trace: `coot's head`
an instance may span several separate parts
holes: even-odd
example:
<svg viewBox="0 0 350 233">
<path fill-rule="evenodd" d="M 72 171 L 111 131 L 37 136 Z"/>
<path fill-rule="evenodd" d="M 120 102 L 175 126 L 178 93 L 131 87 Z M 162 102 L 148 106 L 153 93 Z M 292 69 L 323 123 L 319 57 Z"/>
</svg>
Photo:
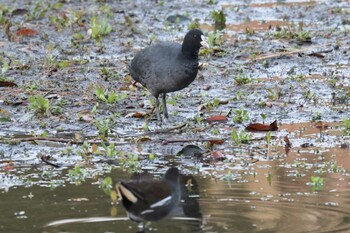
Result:
<svg viewBox="0 0 350 233">
<path fill-rule="evenodd" d="M 205 40 L 205 38 L 202 31 L 198 29 L 193 29 L 195 30 L 190 30 L 186 35 L 183 42 L 182 47 L 182 51 L 184 54 L 188 56 L 197 58 L 198 56 L 199 51 L 200 47 L 209 47 L 208 43 Z"/>
</svg>

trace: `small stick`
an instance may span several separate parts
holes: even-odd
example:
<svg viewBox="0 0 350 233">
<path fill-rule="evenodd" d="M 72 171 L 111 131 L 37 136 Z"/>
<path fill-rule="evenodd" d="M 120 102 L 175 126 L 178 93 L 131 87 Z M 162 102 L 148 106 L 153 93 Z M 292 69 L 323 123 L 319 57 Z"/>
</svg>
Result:
<svg viewBox="0 0 350 233">
<path fill-rule="evenodd" d="M 254 61 L 267 60 L 265 59 L 277 58 L 286 55 L 291 55 L 293 54 L 307 51 L 311 49 L 320 48 L 328 46 L 332 45 L 330 44 L 332 43 L 327 43 L 327 44 L 315 46 L 310 46 L 305 48 L 293 50 L 294 51 L 282 52 L 269 55 L 262 55 L 248 61 L 248 63 Z"/>
<path fill-rule="evenodd" d="M 41 141 L 49 141 L 74 144 L 80 145 L 84 143 L 86 141 L 78 141 L 70 139 L 58 138 L 39 137 L 31 137 L 29 138 L 15 138 L 17 139 L 9 138 L 3 138 L 3 140 L 1 141 L 0 142 L 3 142 L 7 140 L 8 140 L 11 142 L 22 142 Z M 88 143 L 95 144 L 102 144 L 102 141 L 87 140 Z M 128 142 L 110 142 L 108 143 L 113 143 L 116 145 L 124 145 L 130 143 Z"/>
</svg>

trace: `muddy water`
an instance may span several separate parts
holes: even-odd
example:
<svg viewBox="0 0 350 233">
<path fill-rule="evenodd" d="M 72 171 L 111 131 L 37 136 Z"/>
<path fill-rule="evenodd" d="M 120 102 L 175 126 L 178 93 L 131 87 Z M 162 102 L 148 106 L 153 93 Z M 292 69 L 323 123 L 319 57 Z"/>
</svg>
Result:
<svg viewBox="0 0 350 233">
<path fill-rule="evenodd" d="M 288 161 L 279 164 L 275 162 L 262 162 L 257 164 L 254 170 L 254 175 L 242 173 L 240 177 L 233 181 L 217 180 L 208 175 L 195 175 L 194 179 L 198 182 L 199 194 L 199 200 L 196 195 L 191 196 L 198 202 L 203 219 L 186 218 L 181 210 L 176 210 L 172 217 L 150 225 L 150 231 L 166 232 L 328 232 L 332 231 L 341 232 L 346 232 L 350 230 L 349 214 L 350 214 L 349 173 L 328 174 L 324 176 L 324 186 L 323 190 L 315 192 L 307 185 L 314 170 L 308 166 L 296 168 L 293 164 Z M 110 198 L 91 180 L 78 186 L 69 184 L 65 186 L 51 190 L 46 187 L 34 186 L 30 188 L 22 187 L 14 188 L 0 194 L 1 198 L 0 228 L 2 232 L 137 232 L 137 224 L 127 220 L 125 212 L 121 204 L 111 204 Z M 110 174 L 105 174 L 118 179 L 127 179 L 129 174 L 115 168 Z M 303 159 L 310 157 L 308 153 L 301 153 L 297 156 L 290 156 L 289 161 L 295 159 L 311 164 Z M 325 160 L 331 160 L 331 156 L 325 155 Z M 297 169 L 300 175 L 295 176 Z M 271 181 L 266 177 L 271 176 Z"/>
</svg>

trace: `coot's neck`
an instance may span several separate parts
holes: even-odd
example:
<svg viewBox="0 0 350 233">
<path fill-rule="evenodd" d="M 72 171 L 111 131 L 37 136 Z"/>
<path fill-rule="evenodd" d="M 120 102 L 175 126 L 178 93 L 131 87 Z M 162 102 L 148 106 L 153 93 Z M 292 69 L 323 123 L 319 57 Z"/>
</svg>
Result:
<svg viewBox="0 0 350 233">
<path fill-rule="evenodd" d="M 199 49 L 200 48 L 194 48 L 193 45 L 186 45 L 185 43 L 183 44 L 182 45 L 182 53 L 185 57 L 193 59 L 198 59 Z"/>
</svg>

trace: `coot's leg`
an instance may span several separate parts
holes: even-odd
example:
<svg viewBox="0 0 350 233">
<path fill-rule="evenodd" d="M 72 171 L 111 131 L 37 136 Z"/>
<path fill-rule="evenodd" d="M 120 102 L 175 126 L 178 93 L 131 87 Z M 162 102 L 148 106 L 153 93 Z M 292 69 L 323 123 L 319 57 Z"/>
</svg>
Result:
<svg viewBox="0 0 350 233">
<path fill-rule="evenodd" d="M 162 98 L 163 113 L 165 118 L 168 118 L 168 113 L 166 103 L 166 93 L 163 93 Z"/>
<path fill-rule="evenodd" d="M 161 117 L 160 116 L 159 109 L 160 105 L 159 107 L 160 103 L 158 97 L 155 97 L 156 110 L 157 118 L 158 121 L 161 122 Z"/>
</svg>

